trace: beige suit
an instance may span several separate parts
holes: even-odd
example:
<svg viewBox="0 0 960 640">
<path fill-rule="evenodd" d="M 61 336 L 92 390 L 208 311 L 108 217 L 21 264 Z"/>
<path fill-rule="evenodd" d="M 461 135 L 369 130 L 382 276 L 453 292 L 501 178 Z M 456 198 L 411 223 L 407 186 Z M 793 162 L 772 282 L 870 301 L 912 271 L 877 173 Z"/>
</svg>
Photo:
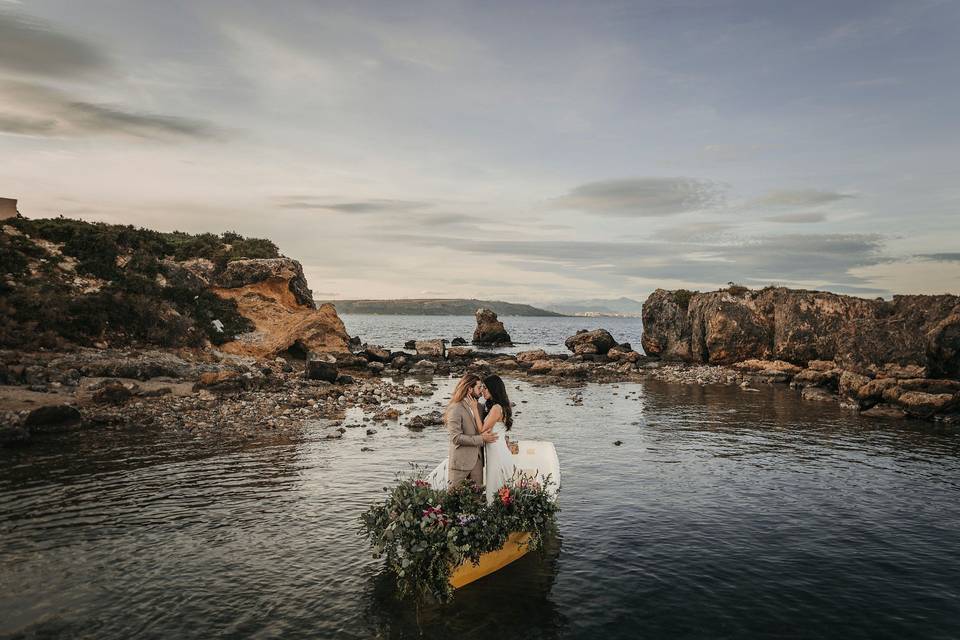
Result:
<svg viewBox="0 0 960 640">
<path fill-rule="evenodd" d="M 465 402 L 461 401 L 450 408 L 446 416 L 446 425 L 449 436 L 448 461 L 448 481 L 450 485 L 456 484 L 468 477 L 478 485 L 483 485 L 483 468 L 482 451 L 485 443 L 482 437 L 478 433 L 475 419 Z"/>
</svg>

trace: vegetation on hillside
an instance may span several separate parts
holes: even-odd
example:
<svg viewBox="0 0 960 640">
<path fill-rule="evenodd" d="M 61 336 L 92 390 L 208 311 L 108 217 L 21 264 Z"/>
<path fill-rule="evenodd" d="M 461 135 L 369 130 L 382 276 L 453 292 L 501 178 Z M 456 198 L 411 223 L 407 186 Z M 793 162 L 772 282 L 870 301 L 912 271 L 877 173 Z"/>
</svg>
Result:
<svg viewBox="0 0 960 640">
<path fill-rule="evenodd" d="M 244 258 L 278 258 L 278 248 L 269 240 L 242 237 L 235 233 L 212 234 L 164 233 L 147 229 L 62 218 L 34 220 L 19 218 L 5 222 L 19 232 L 0 232 L 0 346 L 19 348 L 62 348 L 70 344 L 89 345 L 104 341 L 114 345 L 199 346 L 207 339 L 217 345 L 253 328 L 250 322 L 238 314 L 235 303 L 215 296 L 199 278 L 190 277 L 177 262 L 199 258 L 211 260 L 214 276 L 231 261 Z M 214 319 L 223 324 L 222 332 L 215 326 Z"/>
</svg>

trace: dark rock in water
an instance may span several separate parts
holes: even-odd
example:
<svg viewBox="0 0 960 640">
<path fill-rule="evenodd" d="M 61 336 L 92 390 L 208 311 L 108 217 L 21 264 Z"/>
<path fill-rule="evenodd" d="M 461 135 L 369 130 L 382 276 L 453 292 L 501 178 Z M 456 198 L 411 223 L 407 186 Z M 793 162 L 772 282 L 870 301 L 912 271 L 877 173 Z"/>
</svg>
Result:
<svg viewBox="0 0 960 640">
<path fill-rule="evenodd" d="M 444 358 L 446 352 L 446 346 L 444 342 L 438 338 L 434 340 L 421 340 L 415 342 L 415 348 L 418 355 Z"/>
<path fill-rule="evenodd" d="M 624 443 L 622 441 L 618 440 L 617 440 L 612 443 L 616 446 L 620 446 Z"/>
<path fill-rule="evenodd" d="M 82 422 L 82 416 L 79 410 L 75 407 L 70 405 L 63 404 L 57 405 L 43 406 L 33 410 L 24 421 L 24 425 L 32 430 L 47 428 L 67 428 L 79 426 Z"/>
<path fill-rule="evenodd" d="M 582 330 L 578 331 L 575 335 L 567 338 L 564 344 L 569 350 L 578 355 L 605 354 L 612 348 L 616 346 L 617 342 L 607 330 L 603 329 L 597 329 L 592 331 Z"/>
<path fill-rule="evenodd" d="M 404 349 L 412 350 L 416 349 L 416 340 L 409 340 L 404 343 Z"/>
<path fill-rule="evenodd" d="M 412 417 L 406 424 L 407 427 L 411 429 L 421 429 L 430 426 L 444 425 L 444 419 L 442 411 L 434 411 L 429 413 Z"/>
<path fill-rule="evenodd" d="M 460 337 L 455 337 L 451 342 L 452 347 L 453 346 L 464 346 L 468 344 L 466 340 L 464 338 Z"/>
<path fill-rule="evenodd" d="M 828 402 L 834 402 L 838 400 L 837 396 L 826 389 L 814 386 L 804 387 L 801 396 L 805 400 Z"/>
<path fill-rule="evenodd" d="M 362 370 L 366 368 L 368 364 L 368 360 L 365 354 L 357 354 L 342 352 L 328 354 L 333 356 L 339 369 L 345 369 Z"/>
<path fill-rule="evenodd" d="M 351 348 L 359 348 L 361 345 L 361 340 L 359 336 L 354 336 L 349 339 L 348 343 Z"/>
<path fill-rule="evenodd" d="M 906 413 L 900 409 L 891 405 L 883 403 L 880 403 L 869 409 L 860 412 L 861 416 L 872 418 L 881 418 L 902 419 L 906 417 Z"/>
<path fill-rule="evenodd" d="M 118 380 L 106 380 L 94 386 L 95 390 L 92 397 L 93 401 L 98 403 L 115 404 L 120 404 L 130 399 L 136 389 L 124 384 Z"/>
<path fill-rule="evenodd" d="M 337 380 L 339 374 L 336 358 L 328 354 L 312 356 L 306 361 L 305 376 L 307 379 L 334 382 Z"/>
<path fill-rule="evenodd" d="M 475 313 L 477 324 L 472 340 L 474 344 L 483 345 L 488 345 L 507 344 L 511 343 L 511 337 L 507 332 L 502 322 L 498 320 L 496 313 L 490 309 L 484 308 L 480 308 Z"/>
<path fill-rule="evenodd" d="M 391 355 L 390 351 L 380 346 L 374 345 L 367 345 L 364 350 L 363 353 L 369 361 L 374 361 L 384 363 L 390 362 Z"/>
</svg>

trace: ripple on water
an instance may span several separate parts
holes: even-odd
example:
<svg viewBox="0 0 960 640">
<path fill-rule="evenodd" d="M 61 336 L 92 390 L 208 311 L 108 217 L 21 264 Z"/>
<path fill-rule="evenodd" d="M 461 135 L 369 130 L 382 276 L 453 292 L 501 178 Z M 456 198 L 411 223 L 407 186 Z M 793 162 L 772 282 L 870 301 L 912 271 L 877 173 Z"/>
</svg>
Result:
<svg viewBox="0 0 960 640">
<path fill-rule="evenodd" d="M 792 391 L 773 387 L 750 394 L 727 388 L 678 387 L 660 383 L 584 387 L 582 407 L 569 403 L 573 390 L 510 384 L 515 400 L 527 400 L 515 426 L 518 437 L 554 440 L 565 472 L 558 530 L 543 554 L 532 554 L 460 592 L 453 606 L 415 606 L 394 599 L 392 581 L 356 533 L 357 516 L 411 460 L 429 468 L 445 455 L 445 433 L 437 427 L 414 433 L 397 423 L 378 424 L 376 436 L 350 428 L 341 440 L 324 440 L 320 424 L 296 441 L 254 445 L 192 441 L 149 431 L 72 433 L 31 448 L 0 452 L 0 635 L 124 638 L 136 636 L 443 637 L 485 638 L 740 636 L 948 637 L 960 635 L 960 487 L 958 435 L 917 423 L 868 423 L 836 406 L 801 403 Z M 447 381 L 433 398 L 420 399 L 412 411 L 427 410 L 451 388 Z"/>
</svg>

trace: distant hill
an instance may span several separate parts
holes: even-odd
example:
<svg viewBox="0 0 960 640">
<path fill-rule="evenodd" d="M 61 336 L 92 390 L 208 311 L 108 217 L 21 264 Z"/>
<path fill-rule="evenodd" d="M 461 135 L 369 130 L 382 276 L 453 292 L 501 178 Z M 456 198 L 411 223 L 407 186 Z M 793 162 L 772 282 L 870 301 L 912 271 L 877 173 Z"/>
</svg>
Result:
<svg viewBox="0 0 960 640">
<path fill-rule="evenodd" d="M 642 311 L 642 302 L 626 297 L 621 297 L 616 299 L 595 299 L 563 301 L 548 305 L 550 309 L 565 315 L 588 316 L 640 316 Z"/>
<path fill-rule="evenodd" d="M 539 308 L 524 304 L 473 299 L 395 299 L 391 300 L 330 300 L 324 301 L 334 304 L 339 314 L 409 315 L 473 315 L 479 307 L 486 307 L 491 309 L 501 316 L 542 316 L 546 317 L 563 316 L 564 314 Z"/>
</svg>

